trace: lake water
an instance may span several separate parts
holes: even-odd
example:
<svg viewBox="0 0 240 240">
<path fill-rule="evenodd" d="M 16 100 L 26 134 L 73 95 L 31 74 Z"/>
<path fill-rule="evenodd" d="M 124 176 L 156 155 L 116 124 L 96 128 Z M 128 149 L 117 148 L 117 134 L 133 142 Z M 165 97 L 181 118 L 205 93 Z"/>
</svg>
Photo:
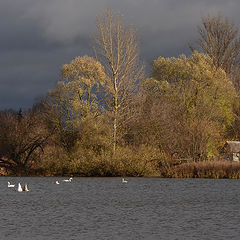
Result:
<svg viewBox="0 0 240 240">
<path fill-rule="evenodd" d="M 40 178 L 22 178 L 0 177 L 0 239 L 7 240 L 47 240 L 118 239 L 155 239 L 172 240 L 191 239 L 226 240 L 240 239 L 240 180 L 187 179 L 130 178 L 126 184 L 121 183 L 121 178 L 74 178 L 71 183 L 62 183 L 63 178 L 44 177 Z M 30 192 L 17 192 L 15 188 L 7 188 L 7 181 L 14 183 L 28 184 Z M 59 179 L 59 186 L 53 183 Z"/>
</svg>

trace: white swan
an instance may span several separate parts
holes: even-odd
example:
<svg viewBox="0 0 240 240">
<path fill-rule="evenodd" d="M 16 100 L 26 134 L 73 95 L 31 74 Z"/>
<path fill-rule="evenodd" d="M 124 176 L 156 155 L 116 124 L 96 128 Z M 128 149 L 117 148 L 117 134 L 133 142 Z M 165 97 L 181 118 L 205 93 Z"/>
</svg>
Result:
<svg viewBox="0 0 240 240">
<path fill-rule="evenodd" d="M 29 190 L 27 186 L 27 184 L 25 184 L 23 191 L 24 191 L 28 192 Z"/>
<path fill-rule="evenodd" d="M 122 183 L 127 183 L 128 181 L 126 179 L 122 178 Z"/>
<path fill-rule="evenodd" d="M 20 183 L 18 183 L 18 192 L 22 192 L 23 191 Z"/>
<path fill-rule="evenodd" d="M 11 185 L 9 181 L 8 183 L 8 187 L 15 187 L 15 185 Z"/>
<path fill-rule="evenodd" d="M 60 184 L 59 181 L 56 181 L 55 184 Z"/>
<path fill-rule="evenodd" d="M 61 180 L 64 182 L 71 182 L 73 178 L 71 177 L 68 179 Z"/>
</svg>

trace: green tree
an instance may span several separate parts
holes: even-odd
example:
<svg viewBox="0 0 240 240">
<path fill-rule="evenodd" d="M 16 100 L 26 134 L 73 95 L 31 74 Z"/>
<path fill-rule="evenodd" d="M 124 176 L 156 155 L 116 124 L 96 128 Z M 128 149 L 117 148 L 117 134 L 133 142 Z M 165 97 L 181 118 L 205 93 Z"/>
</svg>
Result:
<svg viewBox="0 0 240 240">
<path fill-rule="evenodd" d="M 202 17 L 202 24 L 198 26 L 198 40 L 197 45 L 200 50 L 209 55 L 212 59 L 214 66 L 224 69 L 232 81 L 236 90 L 239 96 L 240 86 L 240 43 L 239 30 L 235 23 L 229 21 L 229 19 L 218 14 L 217 16 L 211 16 L 209 15 Z M 235 119 L 230 129 L 229 127 L 229 138 L 239 139 L 240 133 L 239 125 L 240 115 L 240 111 L 239 98 L 234 105 L 234 113 Z"/>
<path fill-rule="evenodd" d="M 95 118 L 99 113 L 100 106 L 98 103 L 102 97 L 99 91 L 105 84 L 107 79 L 103 67 L 99 62 L 88 56 L 78 57 L 71 61 L 71 63 L 63 65 L 61 71 L 62 79 L 54 90 L 49 93 L 49 103 L 52 109 L 52 116 L 50 116 L 55 125 L 55 126 L 59 133 L 62 142 L 66 149 L 71 149 L 78 138 L 79 133 L 82 127 L 82 124 L 90 119 Z"/>
<path fill-rule="evenodd" d="M 143 87 L 151 106 L 148 111 L 151 119 L 151 125 L 156 128 L 161 145 L 164 149 L 172 154 L 178 153 L 180 157 L 189 158 L 197 160 L 209 159 L 217 154 L 218 147 L 221 145 L 226 127 L 230 125 L 233 119 L 233 111 L 232 113 L 233 104 L 236 94 L 231 82 L 222 68 L 214 68 L 212 60 L 209 56 L 195 52 L 188 58 L 183 55 L 178 58 L 165 58 L 161 57 L 154 61 L 153 66 L 153 77 L 144 82 Z"/>
</svg>

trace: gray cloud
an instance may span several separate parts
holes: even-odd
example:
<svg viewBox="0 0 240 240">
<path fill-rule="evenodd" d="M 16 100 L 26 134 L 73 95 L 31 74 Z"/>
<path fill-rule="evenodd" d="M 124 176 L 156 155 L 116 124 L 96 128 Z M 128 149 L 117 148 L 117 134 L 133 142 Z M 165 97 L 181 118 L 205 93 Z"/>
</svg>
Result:
<svg viewBox="0 0 240 240">
<path fill-rule="evenodd" d="M 197 39 L 196 26 L 201 23 L 201 15 L 221 13 L 234 21 L 239 28 L 240 18 L 239 12 L 240 6 L 239 0 L 157 0 L 44 0 L 9 0 L 0 2 L 0 30 L 1 34 L 0 41 L 0 109 L 10 108 L 31 107 L 35 98 L 46 93 L 48 89 L 52 89 L 58 80 L 61 65 L 70 61 L 75 57 L 80 55 L 91 54 L 89 46 L 89 35 L 95 32 L 95 23 L 96 15 L 101 14 L 107 7 L 122 13 L 124 18 L 128 24 L 133 24 L 137 30 L 142 58 L 146 62 L 149 69 L 151 62 L 159 56 L 177 56 L 182 53 L 189 54 L 188 43 Z"/>
</svg>

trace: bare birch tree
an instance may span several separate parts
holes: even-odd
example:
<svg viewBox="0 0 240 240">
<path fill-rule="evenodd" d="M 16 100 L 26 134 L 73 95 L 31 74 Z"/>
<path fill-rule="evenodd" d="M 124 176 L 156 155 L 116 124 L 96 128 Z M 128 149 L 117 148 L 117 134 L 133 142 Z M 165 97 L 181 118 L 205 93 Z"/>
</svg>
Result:
<svg viewBox="0 0 240 240">
<path fill-rule="evenodd" d="M 95 44 L 94 49 L 99 60 L 105 68 L 106 74 L 108 77 L 107 89 L 109 94 L 108 99 L 108 106 L 113 115 L 113 154 L 115 154 L 117 141 L 119 130 L 120 118 L 122 118 L 126 112 L 127 106 L 133 94 L 137 87 L 136 82 L 143 77 L 143 66 L 140 64 L 139 57 L 138 45 L 134 28 L 132 27 L 127 28 L 124 23 L 122 16 L 119 14 L 114 13 L 110 10 L 106 10 L 103 16 L 97 17 L 97 33 L 95 39 Z"/>
</svg>

